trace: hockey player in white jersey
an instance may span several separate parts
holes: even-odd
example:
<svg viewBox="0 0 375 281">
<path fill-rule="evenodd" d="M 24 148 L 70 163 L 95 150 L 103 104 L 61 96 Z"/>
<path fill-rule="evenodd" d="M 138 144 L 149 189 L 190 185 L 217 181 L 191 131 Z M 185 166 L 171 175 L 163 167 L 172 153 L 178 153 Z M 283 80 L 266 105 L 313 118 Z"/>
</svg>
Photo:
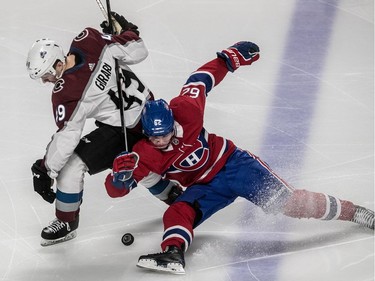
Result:
<svg viewBox="0 0 375 281">
<path fill-rule="evenodd" d="M 32 166 L 34 190 L 41 195 L 43 199 L 51 203 L 55 201 L 56 219 L 42 230 L 42 238 L 41 245 L 46 246 L 69 240 L 75 237 L 79 222 L 79 215 L 83 192 L 85 173 L 95 174 L 111 167 L 114 159 L 124 148 L 124 144 L 121 123 L 120 104 L 115 72 L 115 58 L 120 66 L 120 73 L 124 78 L 122 83 L 124 112 L 124 123 L 127 128 L 127 141 L 129 151 L 139 139 L 143 137 L 139 120 L 145 101 L 153 98 L 151 91 L 141 82 L 128 66 L 142 61 L 148 56 L 148 51 L 139 35 L 138 27 L 127 21 L 124 17 L 113 12 L 112 14 L 122 30 L 116 30 L 116 35 L 110 35 L 106 23 L 102 23 L 103 33 L 93 28 L 86 28 L 73 39 L 68 53 L 65 55 L 62 48 L 55 41 L 48 39 L 37 40 L 32 46 L 28 54 L 26 65 L 28 73 L 32 79 L 40 80 L 44 83 L 54 83 L 52 94 L 52 101 L 55 121 L 58 129 L 47 146 L 44 157 L 36 161 Z M 92 118 L 96 121 L 97 129 L 82 137 L 82 133 L 87 118 Z M 56 184 L 56 193 L 53 188 L 54 180 Z"/>
</svg>

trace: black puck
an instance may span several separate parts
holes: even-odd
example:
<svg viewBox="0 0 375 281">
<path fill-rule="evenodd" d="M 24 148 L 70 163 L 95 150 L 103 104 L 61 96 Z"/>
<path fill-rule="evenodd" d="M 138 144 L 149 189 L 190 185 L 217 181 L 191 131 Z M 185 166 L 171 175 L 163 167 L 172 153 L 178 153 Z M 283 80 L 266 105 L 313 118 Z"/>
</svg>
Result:
<svg viewBox="0 0 375 281">
<path fill-rule="evenodd" d="M 132 244 L 134 242 L 134 238 L 132 234 L 130 233 L 125 233 L 122 237 L 121 241 L 124 245 L 128 246 Z"/>
</svg>

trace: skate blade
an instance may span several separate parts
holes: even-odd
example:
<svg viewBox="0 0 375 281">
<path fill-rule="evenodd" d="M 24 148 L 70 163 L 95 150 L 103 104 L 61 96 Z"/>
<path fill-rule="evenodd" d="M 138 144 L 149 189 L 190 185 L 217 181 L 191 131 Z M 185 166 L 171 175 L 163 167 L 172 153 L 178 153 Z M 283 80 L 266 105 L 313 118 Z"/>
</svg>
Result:
<svg viewBox="0 0 375 281">
<path fill-rule="evenodd" d="M 45 239 L 42 238 L 41 243 L 40 241 L 41 246 L 46 247 L 44 246 L 49 246 L 65 242 L 75 238 L 77 236 L 76 229 L 65 236 L 61 238 L 53 240 L 49 240 Z"/>
<path fill-rule="evenodd" d="M 168 263 L 167 265 L 163 266 L 157 265 L 156 261 L 152 260 L 148 260 L 144 259 L 146 260 L 139 260 L 137 264 L 137 268 L 138 267 L 155 271 L 172 273 L 175 274 L 185 274 L 185 271 L 183 267 L 180 263 Z"/>
</svg>

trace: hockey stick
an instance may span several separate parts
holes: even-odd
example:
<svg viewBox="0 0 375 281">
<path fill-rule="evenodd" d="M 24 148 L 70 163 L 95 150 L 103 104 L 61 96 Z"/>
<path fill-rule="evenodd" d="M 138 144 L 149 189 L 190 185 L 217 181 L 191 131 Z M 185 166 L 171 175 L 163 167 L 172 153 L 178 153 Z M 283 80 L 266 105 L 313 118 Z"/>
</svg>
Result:
<svg viewBox="0 0 375 281">
<path fill-rule="evenodd" d="M 115 59 L 115 73 L 117 86 L 119 97 L 120 116 L 121 118 L 121 125 L 124 141 L 124 145 L 125 151 L 128 151 L 127 135 L 125 122 L 124 121 L 124 108 L 123 93 L 121 83 L 121 79 L 119 71 L 119 64 L 117 59 Z M 114 22 L 111 15 L 110 1 L 106 0 L 106 4 L 107 8 L 106 10 L 105 8 L 100 0 L 96 0 L 96 1 L 98 5 L 109 25 L 111 31 L 111 35 L 115 33 L 114 26 Z"/>
<path fill-rule="evenodd" d="M 105 8 L 101 2 L 100 0 L 96 0 L 97 3 L 105 19 L 109 22 L 108 20 L 108 16 Z"/>
<path fill-rule="evenodd" d="M 126 128 L 124 120 L 124 111 L 123 96 L 121 84 L 121 80 L 119 74 L 119 68 L 118 61 L 119 60 L 115 59 L 115 72 L 117 85 L 119 96 L 120 115 L 121 117 L 121 124 L 124 140 L 125 149 L 127 152 L 128 148 L 127 139 Z M 111 14 L 110 4 L 109 0 L 106 0 L 107 10 L 107 12 L 100 0 L 96 0 L 97 3 L 99 7 L 107 21 L 112 32 L 112 34 L 115 33 Z M 130 233 L 126 233 L 122 236 L 121 241 L 122 243 L 127 246 L 131 245 L 134 241 L 134 236 Z"/>
</svg>

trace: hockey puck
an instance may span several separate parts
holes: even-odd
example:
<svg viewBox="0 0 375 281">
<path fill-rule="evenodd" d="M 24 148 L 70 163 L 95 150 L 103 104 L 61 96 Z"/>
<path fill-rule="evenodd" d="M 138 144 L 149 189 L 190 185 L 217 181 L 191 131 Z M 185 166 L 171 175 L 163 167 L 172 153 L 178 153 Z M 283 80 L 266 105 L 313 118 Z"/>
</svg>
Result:
<svg viewBox="0 0 375 281">
<path fill-rule="evenodd" d="M 132 234 L 130 233 L 125 233 L 122 237 L 121 241 L 124 245 L 128 246 L 132 244 L 134 242 L 134 238 Z"/>
</svg>

